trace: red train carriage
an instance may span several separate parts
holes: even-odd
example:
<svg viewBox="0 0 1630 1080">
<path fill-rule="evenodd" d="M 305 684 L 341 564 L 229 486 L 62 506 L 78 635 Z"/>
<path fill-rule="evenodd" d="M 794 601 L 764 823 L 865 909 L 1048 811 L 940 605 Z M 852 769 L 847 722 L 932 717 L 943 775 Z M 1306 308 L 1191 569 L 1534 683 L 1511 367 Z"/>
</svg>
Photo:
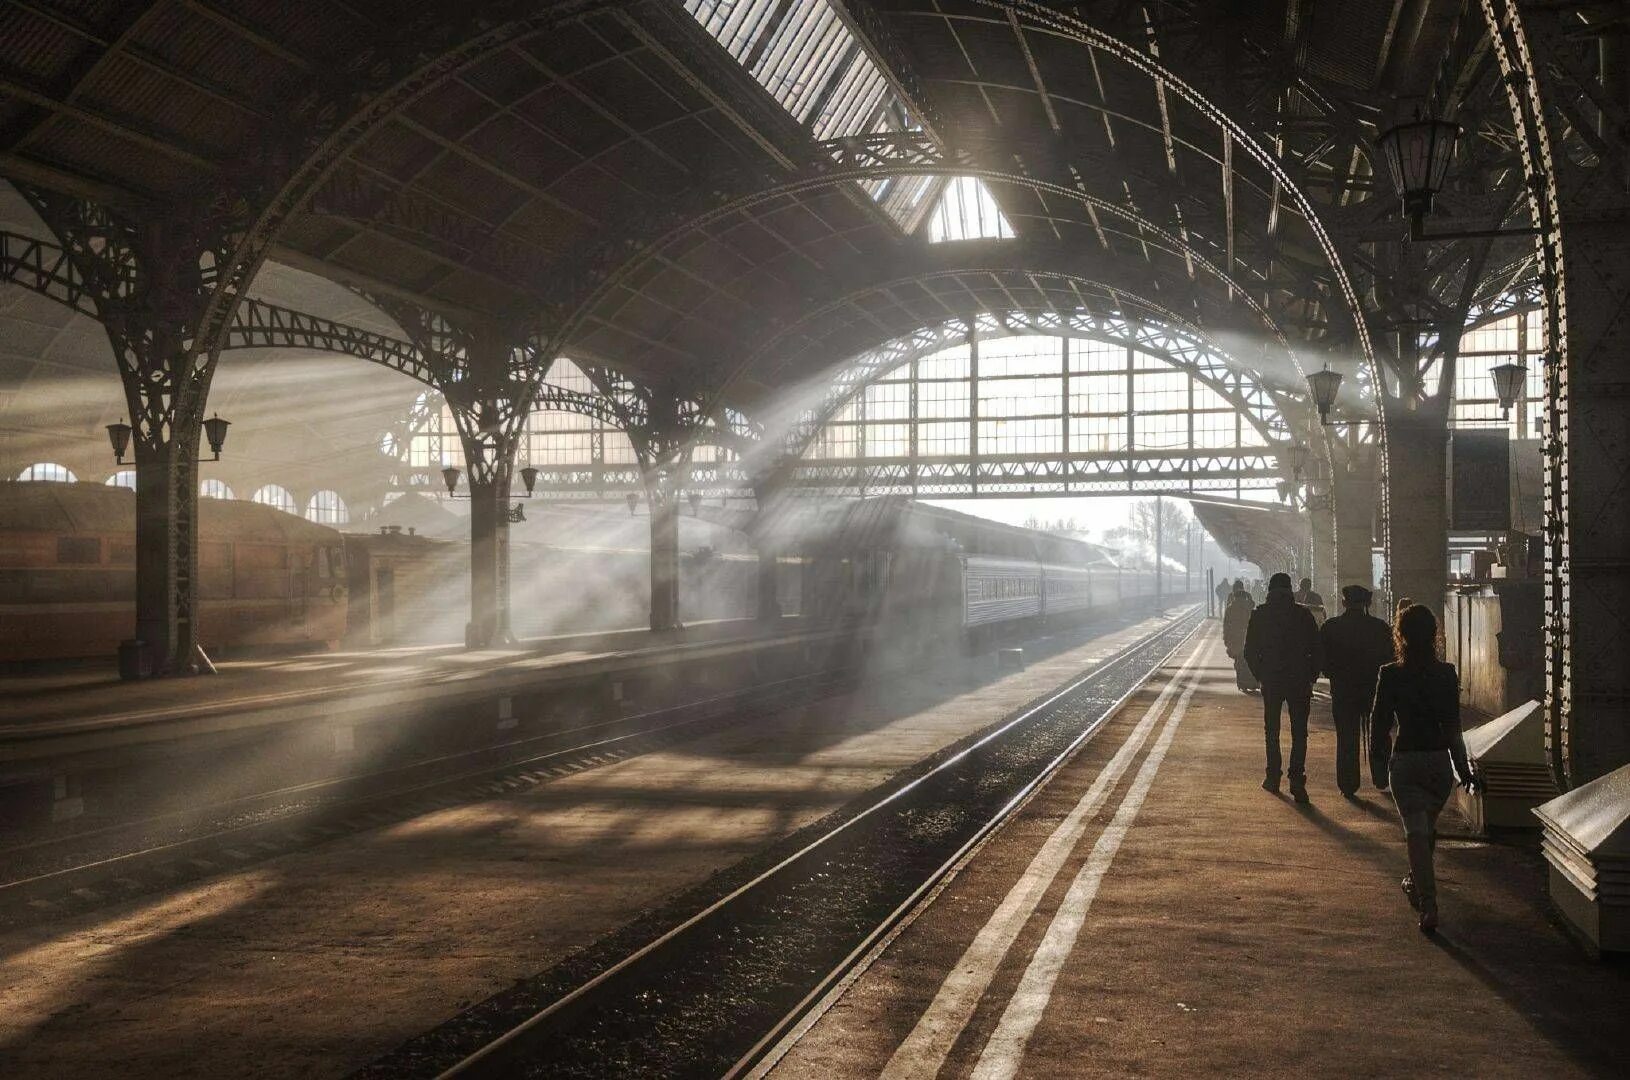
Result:
<svg viewBox="0 0 1630 1080">
<path fill-rule="evenodd" d="M 135 493 L 128 489 L 88 483 L 0 482 L 0 662 L 113 656 L 120 641 L 134 636 Z M 201 499 L 199 508 L 198 581 L 199 641 L 212 654 L 248 646 L 331 645 L 343 638 L 347 618 L 345 555 L 339 532 L 270 507 L 244 501 Z"/>
</svg>

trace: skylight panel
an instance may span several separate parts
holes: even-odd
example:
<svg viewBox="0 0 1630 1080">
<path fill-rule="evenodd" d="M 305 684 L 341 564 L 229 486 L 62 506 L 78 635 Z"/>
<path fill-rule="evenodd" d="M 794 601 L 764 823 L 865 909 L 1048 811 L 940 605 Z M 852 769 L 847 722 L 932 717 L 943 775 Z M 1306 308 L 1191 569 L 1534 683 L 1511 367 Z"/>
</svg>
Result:
<svg viewBox="0 0 1630 1080">
<path fill-rule="evenodd" d="M 686 9 L 793 117 L 810 128 L 813 138 L 825 140 L 870 132 L 882 112 L 898 104 L 883 73 L 828 0 L 685 0 Z"/>
<path fill-rule="evenodd" d="M 818 141 L 917 129 L 886 76 L 829 0 L 685 0 L 685 9 Z M 863 182 L 861 186 L 902 228 L 916 228 L 925 199 L 938 191 L 942 181 L 934 177 L 893 177 Z"/>
<path fill-rule="evenodd" d="M 1002 239 L 1014 238 L 1015 233 L 987 186 L 977 177 L 962 176 L 952 179 L 946 186 L 944 194 L 929 218 L 929 241 L 936 242 L 989 238 Z"/>
</svg>

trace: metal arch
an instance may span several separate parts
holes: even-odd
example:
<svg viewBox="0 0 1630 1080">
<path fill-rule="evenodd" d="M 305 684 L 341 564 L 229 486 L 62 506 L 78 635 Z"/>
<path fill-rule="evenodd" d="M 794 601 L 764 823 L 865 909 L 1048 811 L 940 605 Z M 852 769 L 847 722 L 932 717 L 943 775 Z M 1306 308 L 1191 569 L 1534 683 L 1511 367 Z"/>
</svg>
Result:
<svg viewBox="0 0 1630 1080">
<path fill-rule="evenodd" d="M 1012 313 L 983 313 L 971 323 L 951 319 L 864 352 L 833 376 L 828 392 L 817 406 L 803 411 L 784 436 L 783 453 L 800 459 L 815 437 L 839 411 L 875 381 L 911 361 L 966 341 L 970 332 L 986 339 L 1034 334 L 1061 337 L 1080 337 L 1120 344 L 1157 357 L 1203 382 L 1236 408 L 1268 442 L 1265 452 L 1277 451 L 1292 428 L 1285 411 L 1286 400 L 1264 386 L 1259 376 L 1218 348 L 1178 330 L 1137 319 L 1104 317 L 1076 311 L 1038 320 L 1024 312 L 1029 322 L 1012 325 Z"/>
<path fill-rule="evenodd" d="M 221 345 L 222 350 L 254 348 L 288 348 L 344 354 L 373 362 L 400 372 L 428 385 L 436 386 L 434 373 L 422 350 L 409 342 L 380 333 L 260 301 L 251 297 L 241 302 Z"/>
<path fill-rule="evenodd" d="M 1084 204 L 1095 211 L 1125 220 L 1176 257 L 1189 259 L 1235 293 L 1237 300 L 1252 310 L 1301 371 L 1293 346 L 1275 319 L 1247 288 L 1212 262 L 1208 256 L 1147 218 L 1121 205 L 1064 185 L 943 157 L 937 164 L 924 162 L 914 153 L 912 160 L 834 169 L 793 177 L 778 184 L 734 196 L 671 227 L 659 237 L 641 245 L 638 250 L 609 273 L 604 274 L 584 300 L 578 302 L 563 323 L 561 334 L 563 341 L 610 294 L 656 254 L 688 234 L 767 201 L 843 184 L 911 175 L 971 176 L 990 182 L 1010 184 Z"/>
<path fill-rule="evenodd" d="M 1025 263 L 1003 266 L 982 264 L 976 261 L 917 274 L 909 274 L 869 284 L 808 313 L 785 327 L 756 349 L 739 366 L 732 379 L 751 371 L 772 353 L 780 343 L 799 333 L 807 326 L 837 313 L 863 297 L 917 283 L 976 274 L 1000 275 L 1019 274 L 1085 287 L 1120 305 L 1130 304 L 1153 314 L 1172 325 L 1186 330 L 1198 338 L 1207 339 L 1209 334 L 1187 317 L 1132 290 L 1115 286 L 1101 280 L 1064 270 L 1027 268 Z"/>
<path fill-rule="evenodd" d="M 593 384 L 613 416 L 612 424 L 629 436 L 642 465 L 653 466 L 687 452 L 691 446 L 712 445 L 744 456 L 762 444 L 763 430 L 737 411 L 725 409 L 720 417 L 717 406 L 645 384 L 605 364 L 577 361 L 577 366 Z M 653 403 L 672 401 L 673 414 L 665 425 L 659 420 Z"/>
<path fill-rule="evenodd" d="M 8 232 L 0 232 L 0 280 L 47 297 L 91 318 L 101 319 L 95 297 L 100 294 L 98 285 L 87 278 L 80 263 L 62 246 Z"/>
<path fill-rule="evenodd" d="M 1347 308 L 1374 385 L 1383 385 L 1363 309 L 1333 240 L 1311 202 L 1276 157 L 1259 144 L 1250 132 L 1197 90 L 1146 53 L 1140 52 L 1121 40 L 1074 17 L 1030 0 L 969 0 L 976 5 L 996 9 L 1021 11 L 1043 30 L 1097 48 L 1165 84 L 1233 137 L 1257 163 L 1275 177 L 1294 201 L 1330 265 Z"/>
<path fill-rule="evenodd" d="M 556 0 L 544 11 L 483 26 L 487 14 L 478 5 L 464 10 L 469 21 L 480 30 L 403 73 L 394 56 L 386 54 L 384 79 L 392 80 L 376 94 L 366 88 L 342 87 L 333 106 L 344 118 L 303 157 L 258 209 L 253 219 L 239 233 L 223 261 L 221 285 L 212 291 L 199 323 L 197 338 L 206 350 L 227 328 L 232 310 L 244 294 L 282 229 L 358 146 L 415 101 L 454 75 L 497 51 L 561 21 L 619 2 L 615 0 Z M 458 36 L 462 29 L 454 29 L 449 36 Z"/>
<path fill-rule="evenodd" d="M 241 302 L 222 340 L 221 349 L 289 348 L 351 356 L 395 370 L 441 392 L 436 365 L 431 363 L 422 347 L 403 339 L 248 297 Z M 92 318 L 101 318 L 94 298 L 103 286 L 86 278 L 78 262 L 62 246 L 0 230 L 0 280 L 34 292 Z M 529 402 L 530 407 L 581 414 L 620 428 L 617 416 L 604 399 L 547 382 L 546 374 L 537 384 Z M 535 342 L 529 354 L 536 357 Z"/>
</svg>

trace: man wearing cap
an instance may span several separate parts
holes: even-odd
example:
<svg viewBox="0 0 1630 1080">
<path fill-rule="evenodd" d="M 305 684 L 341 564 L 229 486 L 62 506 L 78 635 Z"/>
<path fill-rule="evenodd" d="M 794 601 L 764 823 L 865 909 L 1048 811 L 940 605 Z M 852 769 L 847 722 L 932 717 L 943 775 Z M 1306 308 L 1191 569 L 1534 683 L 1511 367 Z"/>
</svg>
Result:
<svg viewBox="0 0 1630 1080">
<path fill-rule="evenodd" d="M 1336 729 L 1337 783 L 1344 797 L 1354 798 L 1360 784 L 1360 741 L 1364 718 L 1374 698 L 1379 669 L 1394 659 L 1392 634 L 1387 622 L 1369 614 L 1372 591 L 1357 584 L 1342 588 L 1343 614 L 1327 620 L 1321 629 L 1324 673 L 1330 678 L 1333 718 Z"/>
<path fill-rule="evenodd" d="M 1288 772 L 1292 797 L 1299 803 L 1307 803 L 1305 768 L 1307 732 L 1312 686 L 1324 666 L 1319 629 L 1310 610 L 1295 601 L 1290 575 L 1276 572 L 1269 580 L 1266 600 L 1252 612 L 1247 629 L 1245 655 L 1249 667 L 1262 685 L 1267 762 L 1263 789 L 1278 793 L 1282 767 L 1280 729 L 1282 707 L 1289 706 L 1291 727 L 1291 753 Z"/>
</svg>

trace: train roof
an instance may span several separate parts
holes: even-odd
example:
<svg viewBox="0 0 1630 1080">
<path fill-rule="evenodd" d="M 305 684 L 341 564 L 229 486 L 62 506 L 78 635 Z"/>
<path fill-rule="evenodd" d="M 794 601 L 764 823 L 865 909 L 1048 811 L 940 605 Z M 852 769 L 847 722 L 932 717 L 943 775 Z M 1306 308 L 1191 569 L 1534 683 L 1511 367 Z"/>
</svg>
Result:
<svg viewBox="0 0 1630 1080">
<path fill-rule="evenodd" d="M 133 533 L 135 529 L 135 492 L 125 487 L 83 482 L 0 481 L 0 531 L 97 534 Z M 287 542 L 338 543 L 338 531 L 275 508 L 245 500 L 199 499 L 199 530 L 205 540 L 259 541 L 280 540 Z"/>
<path fill-rule="evenodd" d="M 1071 565 L 1106 564 L 1110 562 L 1102 548 L 1086 542 L 998 522 L 949 509 L 923 504 L 902 496 L 880 496 L 861 499 L 801 499 L 787 504 L 755 527 L 757 535 L 788 551 L 831 552 L 885 548 L 949 548 L 970 554 L 1010 557 Z"/>
</svg>

